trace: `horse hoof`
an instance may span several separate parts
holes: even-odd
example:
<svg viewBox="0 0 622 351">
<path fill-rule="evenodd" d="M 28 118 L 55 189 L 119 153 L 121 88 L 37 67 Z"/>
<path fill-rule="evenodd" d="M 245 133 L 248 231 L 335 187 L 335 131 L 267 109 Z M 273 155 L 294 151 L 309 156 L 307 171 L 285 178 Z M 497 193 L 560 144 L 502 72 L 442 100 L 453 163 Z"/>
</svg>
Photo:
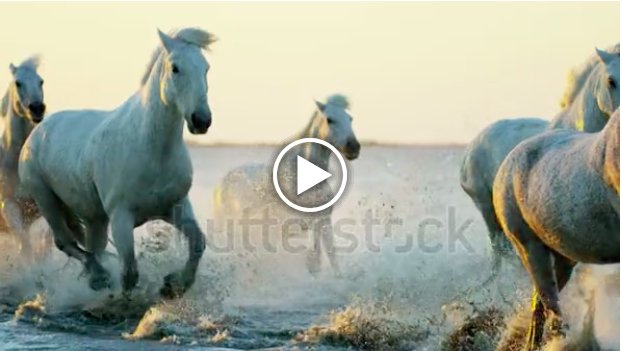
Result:
<svg viewBox="0 0 622 351">
<path fill-rule="evenodd" d="M 551 318 L 550 325 L 550 332 L 553 337 L 557 337 L 564 338 L 566 337 L 566 333 L 569 329 L 569 325 L 563 321 L 560 317 L 555 316 Z"/>
<path fill-rule="evenodd" d="M 122 278 L 122 287 L 124 291 L 130 291 L 137 286 L 138 279 L 139 275 L 137 270 L 133 269 L 123 273 Z"/>
<path fill-rule="evenodd" d="M 133 300 L 132 297 L 132 291 L 130 290 L 123 290 L 121 295 L 123 299 L 129 302 L 131 302 Z"/>
<path fill-rule="evenodd" d="M 98 291 L 110 287 L 110 279 L 108 275 L 109 274 L 100 274 L 96 275 L 92 275 L 89 280 L 89 285 L 92 290 Z"/>
<path fill-rule="evenodd" d="M 160 291 L 160 295 L 165 298 L 170 299 L 174 299 L 183 296 L 187 288 L 186 284 L 183 283 L 183 279 L 181 278 L 181 274 L 177 273 L 171 273 L 164 278 L 164 284 Z"/>
</svg>

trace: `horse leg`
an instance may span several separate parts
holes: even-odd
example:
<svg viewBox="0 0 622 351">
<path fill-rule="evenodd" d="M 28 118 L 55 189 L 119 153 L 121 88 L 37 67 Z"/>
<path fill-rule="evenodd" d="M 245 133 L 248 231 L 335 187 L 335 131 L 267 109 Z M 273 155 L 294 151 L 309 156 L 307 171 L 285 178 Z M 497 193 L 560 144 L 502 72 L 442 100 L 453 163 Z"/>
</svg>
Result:
<svg viewBox="0 0 622 351">
<path fill-rule="evenodd" d="M 75 214 L 69 209 L 63 206 L 64 217 L 69 228 L 74 237 L 78 244 L 85 248 L 85 229 L 83 225 Z"/>
<path fill-rule="evenodd" d="M 206 239 L 198 224 L 194 215 L 193 209 L 187 196 L 181 203 L 173 208 L 169 216 L 165 220 L 176 227 L 180 231 L 181 231 L 188 241 L 188 259 L 183 269 L 177 272 L 172 273 L 166 276 L 163 286 L 160 291 L 161 295 L 168 298 L 172 298 L 180 296 L 194 283 L 198 265 L 205 249 L 206 245 Z"/>
<path fill-rule="evenodd" d="M 29 260 L 32 258 L 32 248 L 24 223 L 22 211 L 20 206 L 13 198 L 5 197 L 2 201 L 0 211 L 5 222 L 10 232 L 17 236 L 20 244 L 20 253 Z"/>
<path fill-rule="evenodd" d="M 110 215 L 110 222 L 111 232 L 121 263 L 121 281 L 123 292 L 127 293 L 135 287 L 138 281 L 138 271 L 134 248 L 134 240 L 133 233 L 135 222 L 133 215 L 128 211 L 124 209 L 114 209 Z M 104 239 L 96 238 L 97 243 L 91 243 L 100 247 L 104 245 L 100 240 Z"/>
<path fill-rule="evenodd" d="M 98 257 L 101 258 L 105 251 L 105 249 L 108 243 L 108 237 L 107 232 L 108 220 L 90 220 L 86 222 L 85 229 L 86 233 L 84 243 L 86 250 L 94 254 Z"/>
<path fill-rule="evenodd" d="M 327 216 L 320 221 L 320 236 L 325 250 L 331 267 L 334 273 L 337 277 L 341 277 L 341 271 L 337 259 L 335 251 L 334 240 L 334 236 L 332 224 L 330 216 Z"/>
<path fill-rule="evenodd" d="M 492 273 L 485 281 L 483 285 L 487 285 L 496 279 L 500 272 L 503 262 L 504 257 L 508 256 L 512 252 L 512 248 L 501 227 L 495 214 L 493 206 L 490 200 L 485 203 L 478 203 L 478 207 L 483 218 L 487 228 L 492 249 L 492 261 L 491 265 Z"/>
<path fill-rule="evenodd" d="M 61 201 L 48 187 L 43 184 L 38 184 L 33 186 L 32 194 L 42 214 L 46 219 L 52 231 L 54 238 L 54 242 L 57 248 L 69 256 L 74 258 L 80 261 L 86 269 L 89 274 L 89 285 L 94 290 L 99 290 L 109 286 L 110 281 L 108 272 L 103 268 L 94 255 L 80 248 L 67 222 L 66 213 L 63 209 L 64 205 Z"/>
<path fill-rule="evenodd" d="M 558 291 L 561 291 L 569 280 L 573 271 L 574 267 L 576 266 L 577 262 L 569 259 L 555 252 L 554 253 L 554 265 L 556 277 L 557 287 Z"/>
<path fill-rule="evenodd" d="M 569 280 L 572 274 L 573 270 L 577 263 L 577 262 L 569 259 L 553 251 L 555 273 L 557 286 L 557 290 L 561 291 Z M 551 331 L 553 335 L 558 336 L 564 336 L 568 326 L 563 323 L 559 315 L 553 317 L 551 321 Z"/>
<path fill-rule="evenodd" d="M 525 267 L 532 279 L 534 286 L 534 290 L 532 302 L 532 318 L 528 334 L 526 349 L 530 351 L 536 350 L 541 346 L 543 339 L 544 325 L 547 316 L 556 320 L 561 318 L 561 310 L 559 304 L 558 292 L 555 279 L 555 273 L 553 267 L 553 256 L 550 250 L 534 236 L 531 240 L 523 243 L 519 243 L 518 249 L 521 254 L 521 259 Z"/>
<path fill-rule="evenodd" d="M 311 233 L 312 237 L 312 247 L 308 249 L 305 264 L 309 273 L 314 276 L 321 270 L 321 237 L 322 233 L 317 223 L 312 223 L 311 227 L 307 229 L 307 233 Z"/>
<path fill-rule="evenodd" d="M 543 336 L 544 326 L 546 319 L 544 308 L 537 289 L 534 287 L 532 292 L 531 311 L 532 315 L 528 330 L 527 337 L 526 336 L 527 342 L 524 349 L 527 351 L 532 351 L 537 349 L 542 342 Z"/>
</svg>

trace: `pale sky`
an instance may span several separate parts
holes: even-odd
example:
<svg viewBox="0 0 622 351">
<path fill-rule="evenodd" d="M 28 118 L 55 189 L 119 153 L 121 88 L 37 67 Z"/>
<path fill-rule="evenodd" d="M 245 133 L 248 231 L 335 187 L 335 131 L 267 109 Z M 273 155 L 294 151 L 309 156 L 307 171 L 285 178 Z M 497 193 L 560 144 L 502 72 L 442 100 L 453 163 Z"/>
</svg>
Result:
<svg viewBox="0 0 622 351">
<path fill-rule="evenodd" d="M 620 30 L 619 3 L 567 3 L 182 3 L 63 3 L 0 3 L 0 88 L 5 89 L 10 79 L 8 63 L 17 63 L 35 52 L 43 55 L 42 75 L 45 80 L 46 101 L 50 112 L 71 108 L 114 108 L 135 91 L 152 51 L 158 43 L 156 27 L 165 31 L 186 26 L 198 26 L 214 33 L 219 39 L 207 56 L 212 67 L 208 76 L 210 86 L 209 99 L 213 112 L 213 127 L 199 142 L 281 142 L 304 127 L 314 109 L 313 99 L 321 99 L 338 91 L 350 97 L 355 131 L 360 140 L 394 143 L 467 143 L 486 125 L 502 117 L 527 116 L 551 117 L 556 113 L 568 70 L 592 54 L 595 46 L 606 47 L 618 42 Z"/>
</svg>

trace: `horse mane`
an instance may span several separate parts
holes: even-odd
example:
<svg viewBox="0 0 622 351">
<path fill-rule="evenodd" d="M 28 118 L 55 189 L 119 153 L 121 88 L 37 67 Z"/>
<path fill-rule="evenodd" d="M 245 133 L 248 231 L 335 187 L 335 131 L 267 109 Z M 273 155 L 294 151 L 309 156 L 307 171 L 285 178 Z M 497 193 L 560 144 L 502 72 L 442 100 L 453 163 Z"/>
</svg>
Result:
<svg viewBox="0 0 622 351">
<path fill-rule="evenodd" d="M 562 96 L 560 103 L 561 108 L 563 109 L 570 106 L 581 90 L 582 87 L 594 68 L 599 62 L 599 56 L 594 52 L 585 63 L 570 70 L 567 75 L 567 81 L 566 88 Z M 610 53 L 620 55 L 620 42 L 604 50 Z"/>
<path fill-rule="evenodd" d="M 9 92 L 7 89 L 7 91 L 0 102 L 0 117 L 3 117 L 7 115 L 8 114 L 9 100 Z"/>
<path fill-rule="evenodd" d="M 21 63 L 20 63 L 19 67 L 29 68 L 35 70 L 37 70 L 41 62 L 41 56 L 37 54 L 30 57 L 25 60 Z"/>
<path fill-rule="evenodd" d="M 333 105 L 344 109 L 348 109 L 350 105 L 348 98 L 344 95 L 340 94 L 333 94 L 326 99 L 326 105 Z M 310 133 L 313 129 L 316 118 L 322 115 L 321 111 L 315 109 L 310 119 L 304 129 L 296 135 L 295 139 L 299 139 L 305 137 L 309 137 Z"/>
<path fill-rule="evenodd" d="M 327 100 L 326 105 L 331 104 L 344 109 L 349 109 L 350 105 L 348 98 L 344 95 L 340 94 L 335 94 L 328 97 Z"/>
<path fill-rule="evenodd" d="M 209 50 L 210 45 L 218 39 L 212 34 L 204 30 L 197 28 L 182 28 L 184 29 L 170 31 L 169 34 L 172 38 L 183 41 L 188 44 L 193 45 L 205 50 Z M 163 49 L 161 45 L 154 50 L 141 80 L 141 86 L 144 86 L 147 82 L 150 75 Z"/>
</svg>

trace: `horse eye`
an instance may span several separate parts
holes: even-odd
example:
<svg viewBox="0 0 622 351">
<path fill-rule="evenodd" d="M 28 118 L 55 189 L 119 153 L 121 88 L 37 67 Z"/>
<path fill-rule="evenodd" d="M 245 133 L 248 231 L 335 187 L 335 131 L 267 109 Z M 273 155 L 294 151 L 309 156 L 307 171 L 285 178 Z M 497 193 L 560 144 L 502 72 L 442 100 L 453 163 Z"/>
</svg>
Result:
<svg viewBox="0 0 622 351">
<path fill-rule="evenodd" d="M 334 122 L 334 120 L 329 118 L 328 120 L 327 118 L 327 123 L 329 124 L 333 124 Z"/>
<path fill-rule="evenodd" d="M 617 86 L 617 84 L 615 80 L 611 77 L 609 77 L 608 80 L 608 84 L 610 88 L 615 89 Z"/>
<path fill-rule="evenodd" d="M 40 82 L 40 86 L 43 86 L 44 82 L 44 80 L 41 80 Z"/>
<path fill-rule="evenodd" d="M 22 87 L 22 83 L 18 81 L 15 82 L 17 88 L 21 88 Z"/>
<path fill-rule="evenodd" d="M 176 74 L 179 73 L 179 69 L 177 65 L 173 64 L 172 67 L 172 72 Z"/>
</svg>

